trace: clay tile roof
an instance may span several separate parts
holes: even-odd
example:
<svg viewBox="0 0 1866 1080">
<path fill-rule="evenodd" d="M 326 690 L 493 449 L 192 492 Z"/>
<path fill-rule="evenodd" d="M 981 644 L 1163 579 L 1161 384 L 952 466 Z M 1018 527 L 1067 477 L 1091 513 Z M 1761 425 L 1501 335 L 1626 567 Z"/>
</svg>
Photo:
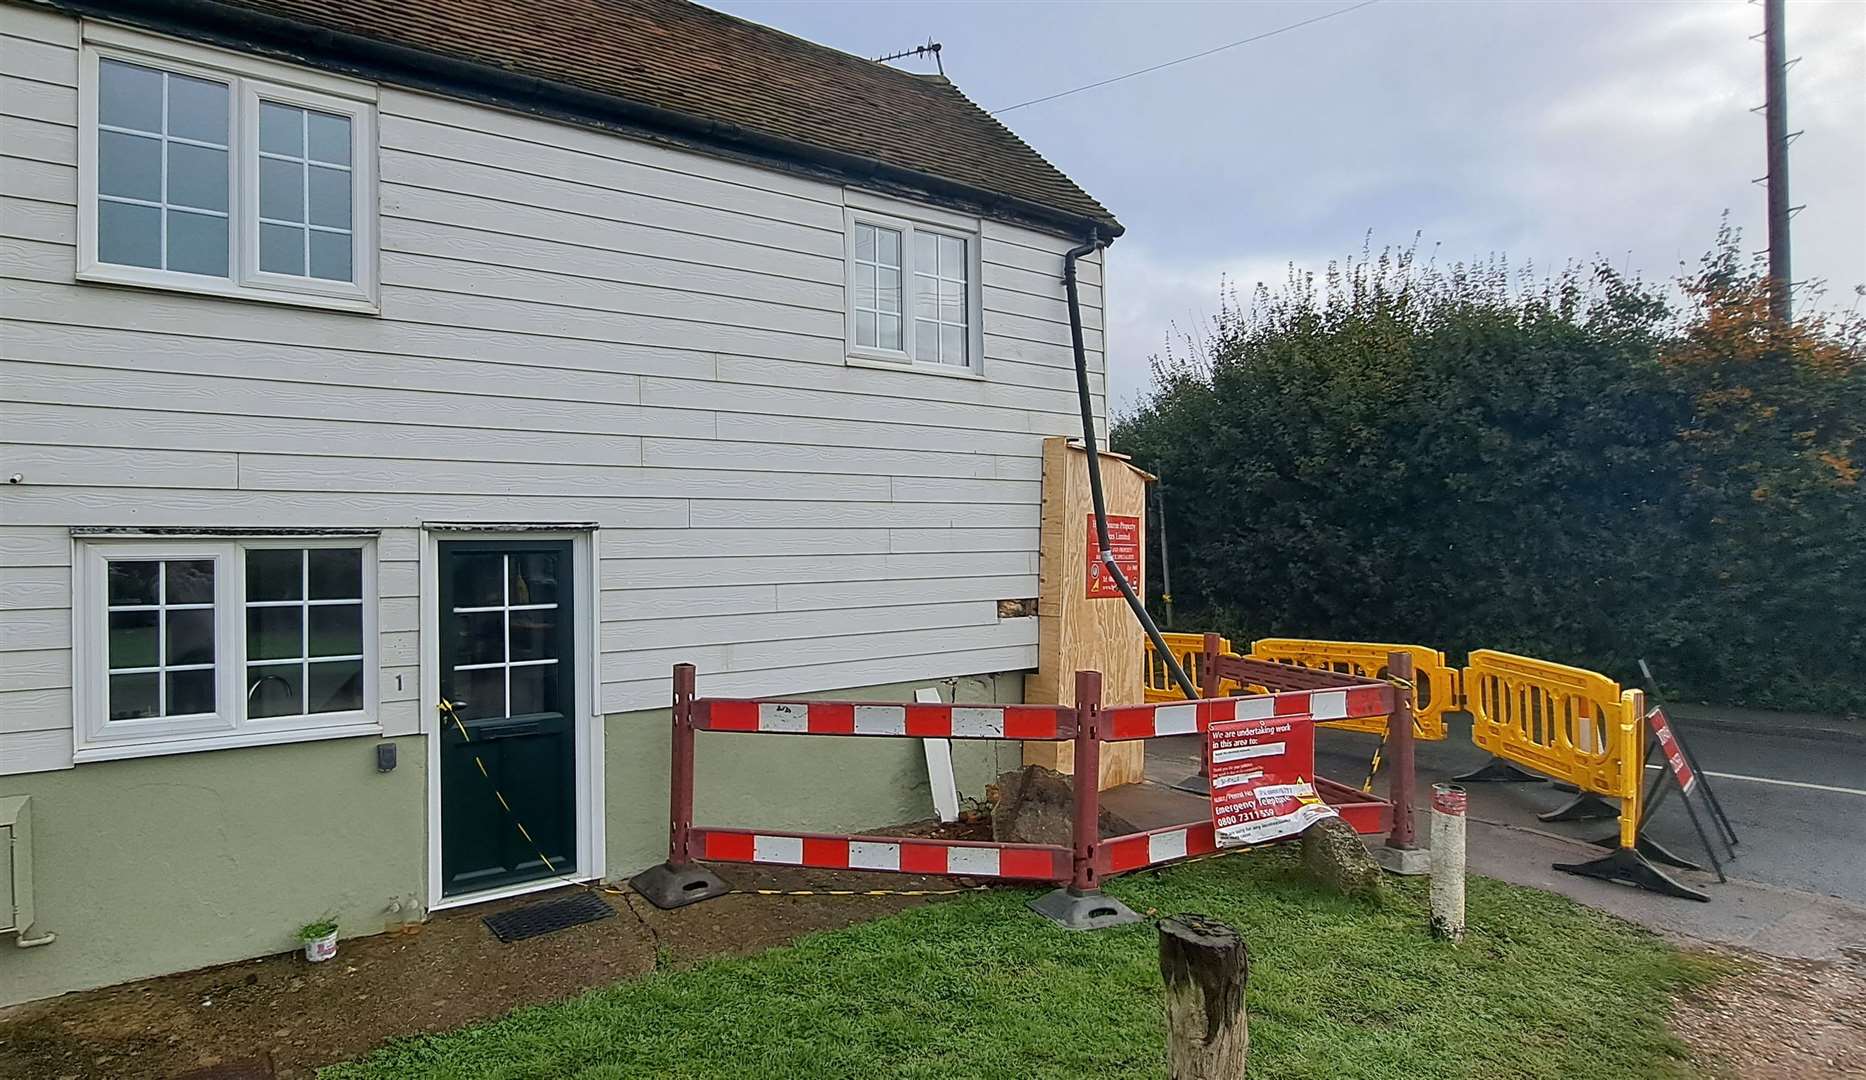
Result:
<svg viewBox="0 0 1866 1080">
<path fill-rule="evenodd" d="M 784 143 L 802 144 L 932 177 L 963 189 L 1033 204 L 1062 218 L 1099 223 L 1106 237 L 1121 229 L 1108 210 L 943 77 L 908 73 L 682 0 L 225 0 L 232 6 L 632 102 Z"/>
</svg>

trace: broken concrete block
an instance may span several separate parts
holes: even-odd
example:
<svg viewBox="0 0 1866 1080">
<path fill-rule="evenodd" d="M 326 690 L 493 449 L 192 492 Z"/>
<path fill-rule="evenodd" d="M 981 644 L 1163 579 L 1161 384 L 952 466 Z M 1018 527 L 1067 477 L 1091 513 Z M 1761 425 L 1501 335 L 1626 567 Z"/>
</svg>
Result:
<svg viewBox="0 0 1866 1080">
<path fill-rule="evenodd" d="M 992 821 L 993 840 L 1002 843 L 1029 843 L 1071 846 L 1074 796 L 1070 777 L 1039 765 L 1030 765 L 1019 771 L 1005 773 L 997 780 Z M 1129 822 L 1104 808 L 1100 810 L 1099 835 L 1105 837 L 1139 831 Z"/>
</svg>

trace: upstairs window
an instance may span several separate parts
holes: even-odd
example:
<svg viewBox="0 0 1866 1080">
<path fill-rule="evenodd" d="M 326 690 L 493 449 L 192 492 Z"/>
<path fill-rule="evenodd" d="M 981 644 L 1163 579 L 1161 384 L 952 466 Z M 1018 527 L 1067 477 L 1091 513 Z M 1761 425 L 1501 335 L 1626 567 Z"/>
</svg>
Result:
<svg viewBox="0 0 1866 1080">
<path fill-rule="evenodd" d="M 851 210 L 847 222 L 848 354 L 853 364 L 877 361 L 956 374 L 977 374 L 981 345 L 978 279 L 978 235 L 957 229 Z"/>
<path fill-rule="evenodd" d="M 82 279 L 373 311 L 373 90 L 307 71 L 300 82 L 282 81 L 300 73 L 280 65 L 102 27 L 87 27 L 82 81 L 81 206 Z"/>
</svg>

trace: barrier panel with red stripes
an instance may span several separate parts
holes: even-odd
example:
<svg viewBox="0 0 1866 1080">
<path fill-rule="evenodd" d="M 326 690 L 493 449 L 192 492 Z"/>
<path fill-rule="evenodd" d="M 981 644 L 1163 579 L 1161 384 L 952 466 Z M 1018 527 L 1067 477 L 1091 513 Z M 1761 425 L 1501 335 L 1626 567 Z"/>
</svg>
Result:
<svg viewBox="0 0 1866 1080">
<path fill-rule="evenodd" d="M 693 823 L 695 732 L 1074 742 L 1074 776 L 1098 777 L 1102 742 L 1205 733 L 1214 722 L 1274 718 L 1303 722 L 1369 717 L 1402 712 L 1404 696 L 1385 682 L 1269 664 L 1251 682 L 1272 689 L 1266 694 L 1103 708 L 1100 673 L 1077 672 L 1075 705 L 981 705 L 704 698 L 695 695 L 695 669 L 685 663 L 674 668 L 669 860 L 631 879 L 634 889 L 661 908 L 679 907 L 731 891 L 704 863 L 732 863 L 1054 882 L 1063 886 L 1030 905 L 1067 927 L 1090 928 L 1133 920 L 1132 911 L 1099 893 L 1100 878 L 1218 851 L 1211 819 L 1105 838 L 1099 837 L 1100 793 L 1095 783 L 1075 784 L 1070 846 L 796 832 L 776 829 L 711 826 Z M 1317 777 L 1317 793 L 1363 834 L 1384 831 L 1395 820 L 1389 803 Z"/>
</svg>

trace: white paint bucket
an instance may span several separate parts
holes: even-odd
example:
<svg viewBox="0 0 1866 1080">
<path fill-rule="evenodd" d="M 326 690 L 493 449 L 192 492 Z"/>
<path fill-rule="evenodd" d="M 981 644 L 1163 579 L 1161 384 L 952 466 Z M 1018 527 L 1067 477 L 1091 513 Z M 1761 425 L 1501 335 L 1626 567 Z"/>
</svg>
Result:
<svg viewBox="0 0 1866 1080">
<path fill-rule="evenodd" d="M 332 959 L 336 955 L 338 933 L 334 930 L 325 936 L 304 940 L 304 955 L 309 962 L 322 962 Z"/>
</svg>

